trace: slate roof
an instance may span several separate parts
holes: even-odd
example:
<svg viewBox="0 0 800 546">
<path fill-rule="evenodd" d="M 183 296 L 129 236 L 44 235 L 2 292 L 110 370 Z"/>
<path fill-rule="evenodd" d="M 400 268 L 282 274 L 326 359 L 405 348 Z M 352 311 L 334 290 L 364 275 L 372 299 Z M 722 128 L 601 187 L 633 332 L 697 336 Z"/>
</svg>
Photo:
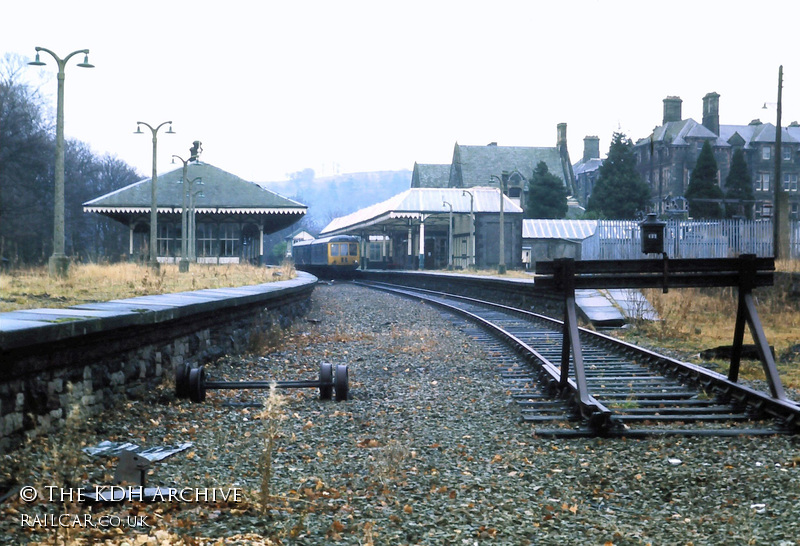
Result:
<svg viewBox="0 0 800 546">
<path fill-rule="evenodd" d="M 448 187 L 451 165 L 449 164 L 419 164 L 415 162 L 412 174 L 411 188 L 441 188 Z"/>
<path fill-rule="evenodd" d="M 745 125 L 720 125 L 720 134 L 716 135 L 703 125 L 690 118 L 685 120 L 670 122 L 654 129 L 653 134 L 654 141 L 658 142 L 662 141 L 673 146 L 688 146 L 690 142 L 686 139 L 706 139 L 713 140 L 713 145 L 717 147 L 728 147 L 732 145 L 732 140 L 737 133 L 743 139 L 745 148 L 750 148 L 753 143 L 775 143 L 776 126 L 771 123 L 765 123 Z M 792 128 L 782 127 L 782 143 L 800 143 L 800 128 Z M 647 145 L 650 137 L 638 140 L 637 146 Z"/>
<path fill-rule="evenodd" d="M 684 120 L 669 122 L 661 126 L 655 128 L 652 135 L 654 142 L 664 142 L 673 146 L 689 146 L 690 142 L 686 139 L 710 139 L 714 141 L 715 145 L 727 146 L 727 142 L 721 139 L 718 143 L 718 136 L 701 124 L 690 118 Z M 638 141 L 637 146 L 649 143 L 651 137 L 647 137 Z"/>
<path fill-rule="evenodd" d="M 496 182 L 492 182 L 491 175 L 500 176 L 503 170 L 513 171 L 518 170 L 525 180 L 529 180 L 534 170 L 540 161 L 544 161 L 548 168 L 549 172 L 561 179 L 565 186 L 570 189 L 570 181 L 566 179 L 560 153 L 557 147 L 525 147 L 489 145 L 485 146 L 460 145 L 456 142 L 449 182 L 450 187 L 464 187 L 496 185 Z"/>
<path fill-rule="evenodd" d="M 197 161 L 189 164 L 186 178 L 191 181 L 199 177 L 203 180 L 201 185 L 196 181 L 193 187 L 195 191 L 202 190 L 204 197 L 196 200 L 196 212 L 201 213 L 293 214 L 304 215 L 308 207 L 300 203 L 277 194 L 256 183 L 247 181 L 237 176 L 209 164 Z M 115 213 L 141 213 L 150 211 L 152 180 L 148 178 L 84 203 L 84 212 Z M 157 176 L 157 200 L 159 211 L 168 212 L 181 208 L 183 204 L 183 185 L 179 183 L 182 179 L 183 166 L 174 170 Z"/>
<path fill-rule="evenodd" d="M 465 189 L 473 194 L 472 200 L 463 188 L 412 188 L 394 196 L 385 201 L 365 208 L 345 216 L 333 219 L 321 232 L 320 236 L 340 234 L 395 220 L 420 219 L 424 216 L 435 215 L 445 218 L 449 217 L 450 208 L 442 204 L 444 200 L 452 205 L 453 213 L 470 213 L 471 205 L 473 213 L 498 213 L 500 208 L 500 191 L 496 188 L 476 187 Z M 504 214 L 522 214 L 522 209 L 506 196 L 504 196 Z"/>
<path fill-rule="evenodd" d="M 581 174 L 594 171 L 600 168 L 603 163 L 603 159 L 597 158 L 593 158 L 584 162 L 583 160 L 573 166 L 573 172 L 576 177 Z"/>
</svg>

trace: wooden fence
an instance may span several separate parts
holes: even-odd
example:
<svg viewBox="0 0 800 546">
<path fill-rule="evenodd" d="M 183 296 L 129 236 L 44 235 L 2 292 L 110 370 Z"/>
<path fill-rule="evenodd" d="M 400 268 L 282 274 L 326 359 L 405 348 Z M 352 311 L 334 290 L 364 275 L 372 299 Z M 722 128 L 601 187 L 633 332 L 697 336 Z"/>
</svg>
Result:
<svg viewBox="0 0 800 546">
<path fill-rule="evenodd" d="M 761 257 L 773 256 L 773 239 L 772 222 L 768 220 L 719 220 L 697 221 L 669 220 L 665 230 L 664 249 L 670 258 L 720 258 L 733 257 L 743 254 L 754 254 Z M 610 220 L 600 220 L 594 235 L 582 241 L 581 256 L 583 260 L 619 260 L 644 258 L 641 249 L 641 233 L 638 221 Z M 790 240 L 791 256 L 796 259 L 800 258 L 800 222 L 795 221 L 790 224 Z"/>
</svg>

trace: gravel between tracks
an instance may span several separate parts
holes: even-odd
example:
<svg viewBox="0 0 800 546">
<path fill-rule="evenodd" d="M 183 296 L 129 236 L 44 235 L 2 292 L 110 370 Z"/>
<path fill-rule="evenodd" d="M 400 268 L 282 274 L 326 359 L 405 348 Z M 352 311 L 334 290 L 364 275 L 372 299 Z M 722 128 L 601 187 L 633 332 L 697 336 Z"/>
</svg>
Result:
<svg viewBox="0 0 800 546">
<path fill-rule="evenodd" d="M 151 528 L 144 535 L 130 529 L 71 529 L 75 543 L 205 543 L 280 544 L 691 544 L 800 544 L 800 437 L 621 440 L 547 440 L 536 438 L 532 426 L 519 423 L 517 411 L 483 352 L 438 311 L 427 305 L 347 284 L 317 286 L 308 320 L 299 322 L 274 350 L 239 358 L 227 357 L 208 368 L 215 378 L 238 379 L 315 377 L 321 360 L 350 366 L 350 402 L 320 402 L 312 389 L 285 391 L 279 419 L 259 418 L 260 408 L 228 407 L 224 402 L 264 400 L 258 392 L 212 391 L 203 405 L 175 399 L 169 386 L 161 387 L 142 400 L 88 421 L 79 431 L 38 439 L 3 464 L 15 470 L 20 484 L 52 485 L 54 469 L 79 439 L 87 446 L 103 440 L 130 441 L 149 446 L 193 441 L 193 448 L 154 465 L 150 486 L 243 488 L 245 500 L 237 503 L 182 503 L 140 504 L 95 508 L 96 513 L 144 515 Z M 21 514 L 64 512 L 64 506 L 6 501 L 0 532 L 14 543 L 52 540 L 44 530 L 21 527 Z M 260 457 L 266 428 L 279 426 L 272 463 L 271 499 L 265 513 L 258 494 L 261 482 Z M 91 483 L 110 483 L 111 464 L 81 455 L 75 459 L 78 479 Z M 69 513 L 84 513 L 86 508 L 67 506 Z"/>
</svg>

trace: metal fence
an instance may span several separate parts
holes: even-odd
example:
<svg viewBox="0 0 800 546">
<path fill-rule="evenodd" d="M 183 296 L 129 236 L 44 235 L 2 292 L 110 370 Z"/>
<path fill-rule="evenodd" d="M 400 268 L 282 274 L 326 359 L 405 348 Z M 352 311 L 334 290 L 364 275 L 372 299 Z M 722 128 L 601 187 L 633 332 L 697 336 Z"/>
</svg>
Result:
<svg viewBox="0 0 800 546">
<path fill-rule="evenodd" d="M 720 220 L 698 221 L 669 220 L 665 229 L 664 248 L 670 258 L 716 258 L 731 257 L 748 253 L 764 257 L 773 256 L 773 233 L 771 220 Z M 594 235 L 582 241 L 581 259 L 624 260 L 622 259 L 640 259 L 644 257 L 641 251 L 641 232 L 638 221 L 600 220 Z M 790 255 L 795 259 L 800 259 L 800 222 L 795 221 L 790 223 Z"/>
</svg>

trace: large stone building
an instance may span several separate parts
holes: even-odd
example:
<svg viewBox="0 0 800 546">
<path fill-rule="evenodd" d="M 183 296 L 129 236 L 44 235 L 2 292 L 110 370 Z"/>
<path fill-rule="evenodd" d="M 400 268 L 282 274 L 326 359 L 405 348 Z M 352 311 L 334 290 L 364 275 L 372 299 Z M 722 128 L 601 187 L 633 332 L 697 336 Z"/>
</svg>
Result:
<svg viewBox="0 0 800 546">
<path fill-rule="evenodd" d="M 550 173 L 561 179 L 569 195 L 575 195 L 575 180 L 567 147 L 567 126 L 565 122 L 557 125 L 557 138 L 555 147 L 500 146 L 495 142 L 482 146 L 455 144 L 451 164 L 414 164 L 411 188 L 443 188 L 500 187 L 499 179 L 504 171 L 509 172 L 508 183 L 505 192 L 508 197 L 522 208 L 526 209 L 530 178 L 539 162 L 543 161 L 547 166 Z"/>
<path fill-rule="evenodd" d="M 719 94 L 711 92 L 703 98 L 703 118 L 701 124 L 690 118 L 682 120 L 682 99 L 672 96 L 663 99 L 663 121 L 649 137 L 639 140 L 634 147 L 640 174 L 651 187 L 656 210 L 660 212 L 683 211 L 685 194 L 700 151 L 706 141 L 710 142 L 718 167 L 717 182 L 725 192 L 725 181 L 730 170 L 732 156 L 737 149 L 742 149 L 754 184 L 755 202 L 743 204 L 753 208 L 755 218 L 771 216 L 775 178 L 775 153 L 781 156 L 781 182 L 789 197 L 790 219 L 799 219 L 800 195 L 798 191 L 798 177 L 800 173 L 800 126 L 796 121 L 781 130 L 782 150 L 776 150 L 776 125 L 755 120 L 746 125 L 720 125 Z"/>
</svg>

